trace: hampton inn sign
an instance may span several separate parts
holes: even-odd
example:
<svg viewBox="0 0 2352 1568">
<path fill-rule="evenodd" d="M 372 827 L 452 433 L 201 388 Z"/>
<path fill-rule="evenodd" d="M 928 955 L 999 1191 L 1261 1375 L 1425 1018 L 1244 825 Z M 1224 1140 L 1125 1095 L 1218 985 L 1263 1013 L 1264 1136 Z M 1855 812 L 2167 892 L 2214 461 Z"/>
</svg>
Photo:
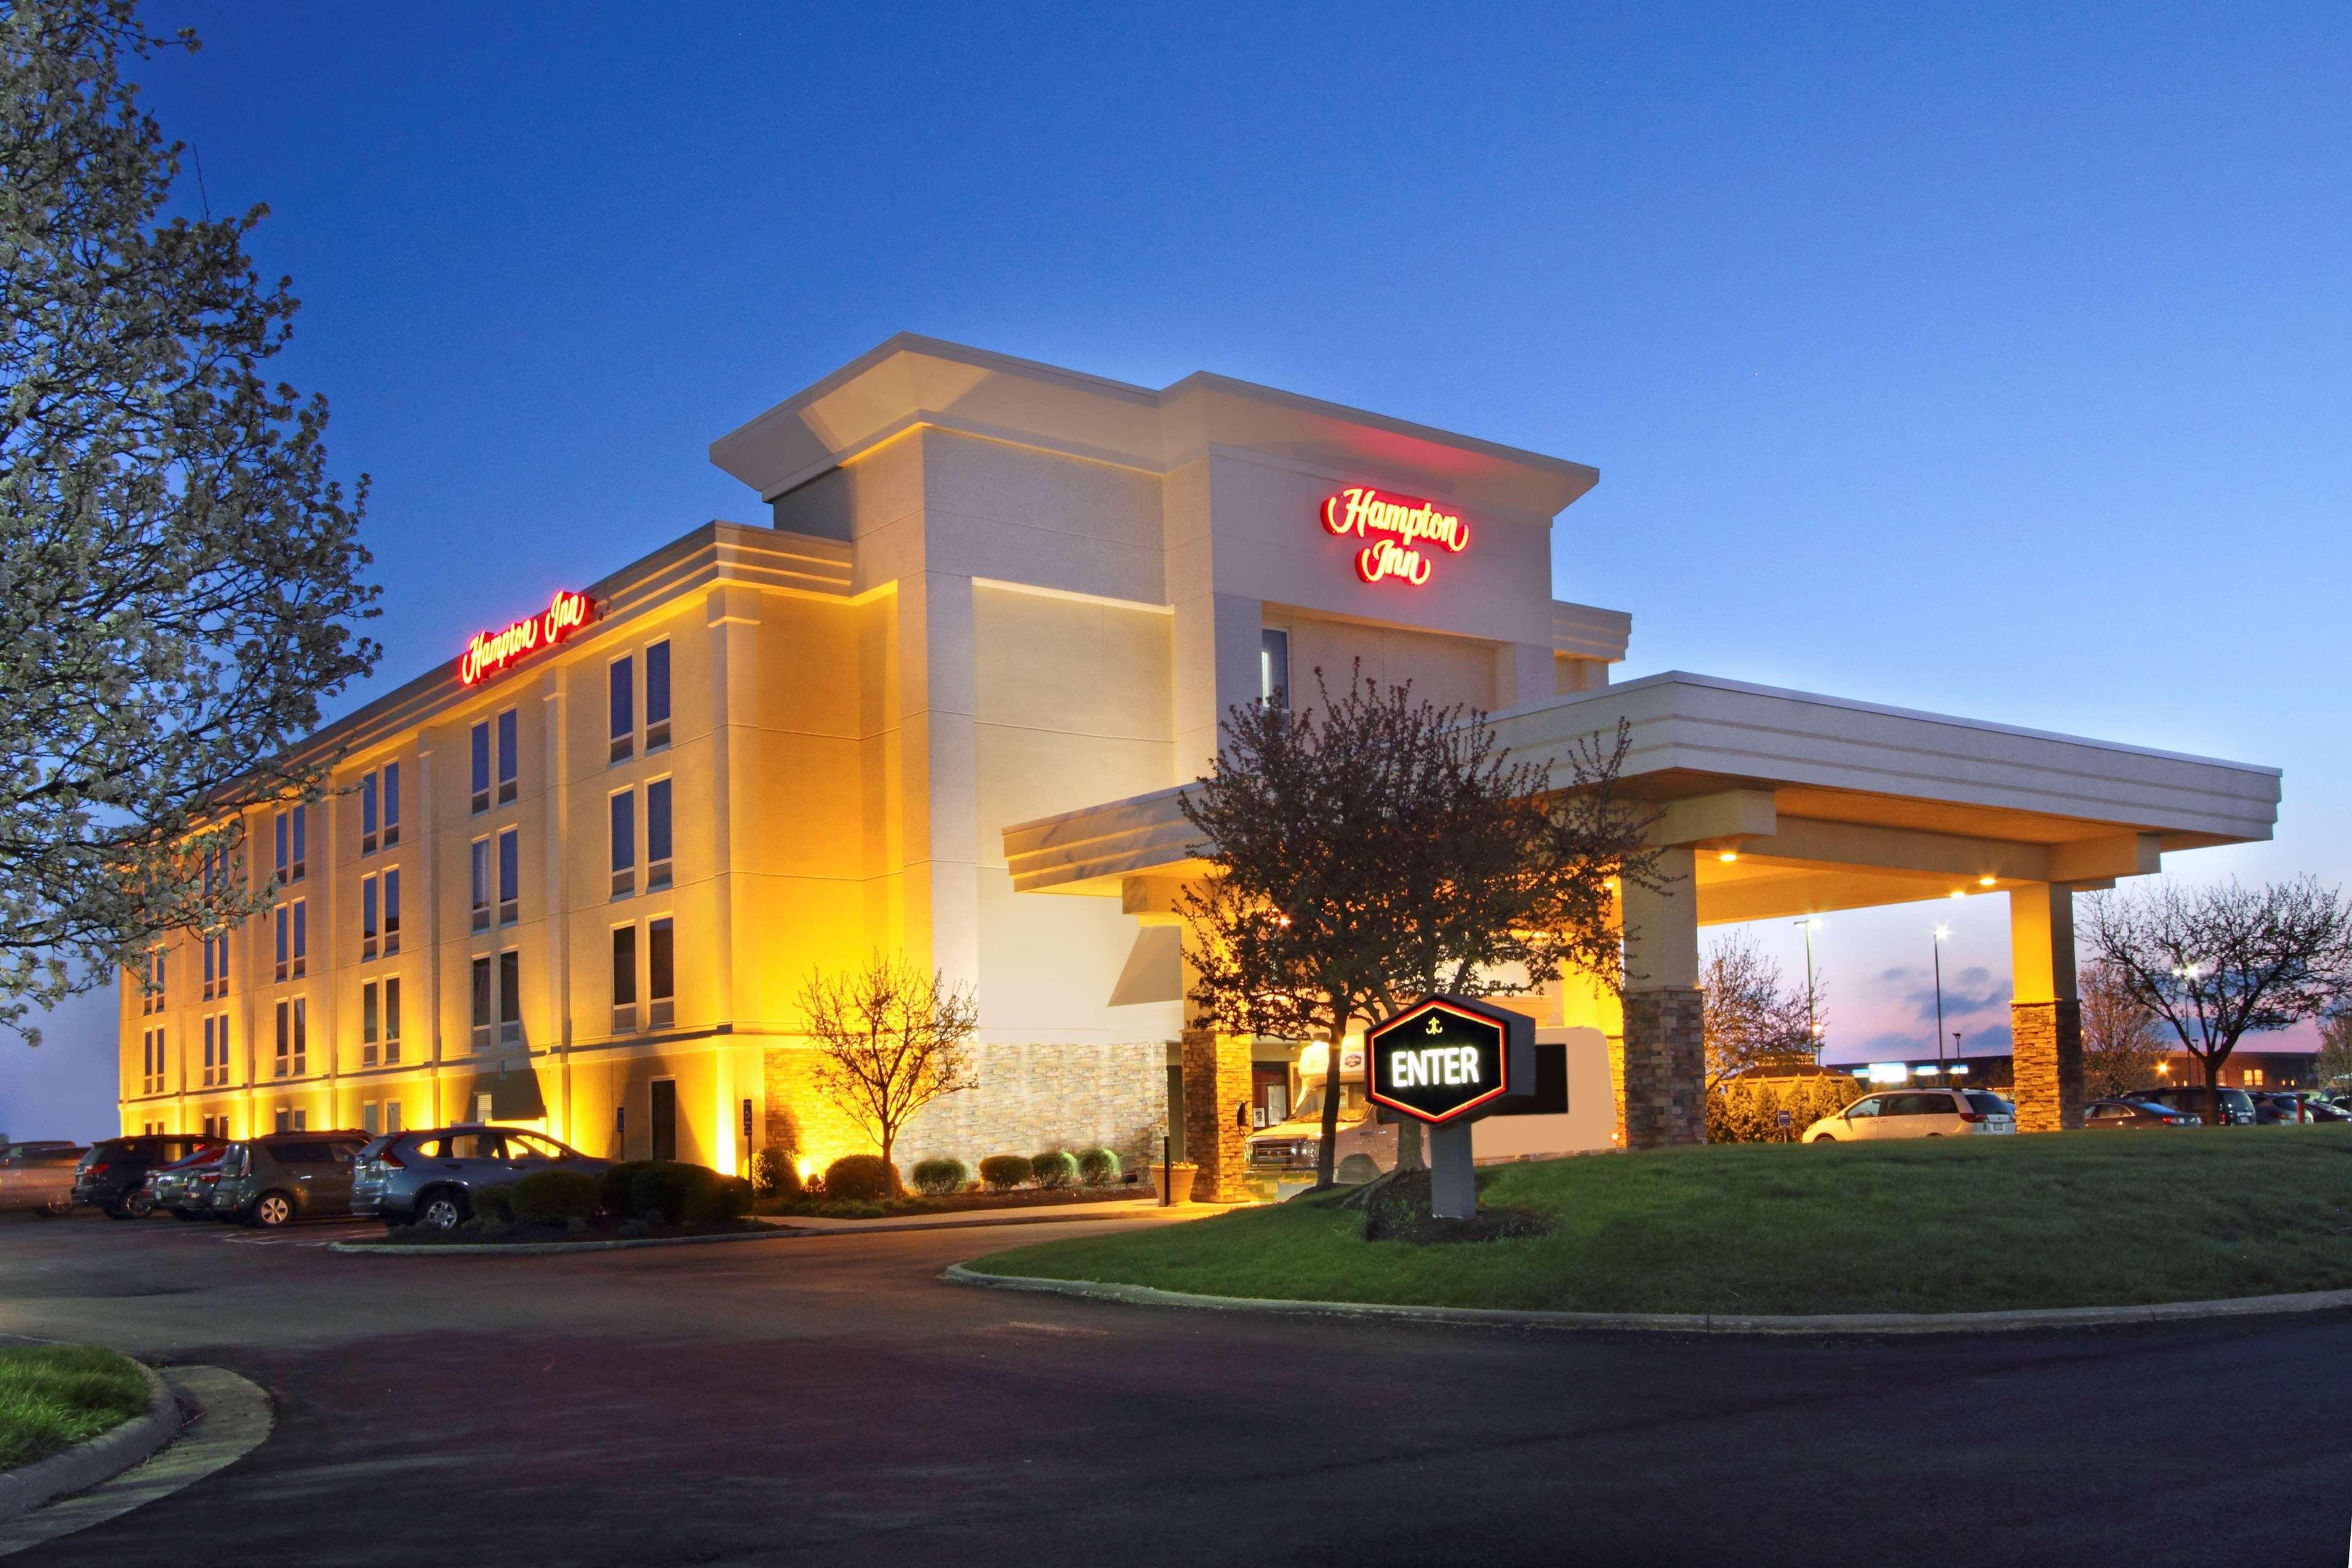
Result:
<svg viewBox="0 0 2352 1568">
<path fill-rule="evenodd" d="M 1466 548 L 1471 532 L 1461 516 L 1442 511 L 1427 501 L 1387 493 L 1370 487 L 1351 485 L 1328 497 L 1319 507 L 1322 523 L 1333 535 L 1352 535 L 1368 541 L 1355 556 L 1358 574 L 1368 584 L 1394 577 L 1418 588 L 1429 583 L 1433 560 L 1418 547 L 1424 541 L 1457 555 Z"/>
<path fill-rule="evenodd" d="M 540 648 L 554 647 L 592 622 L 595 616 L 595 600 L 583 593 L 558 590 L 544 611 L 514 622 L 498 632 L 476 632 L 457 661 L 460 683 L 471 687 L 490 674 L 500 672 L 515 660 Z"/>
</svg>

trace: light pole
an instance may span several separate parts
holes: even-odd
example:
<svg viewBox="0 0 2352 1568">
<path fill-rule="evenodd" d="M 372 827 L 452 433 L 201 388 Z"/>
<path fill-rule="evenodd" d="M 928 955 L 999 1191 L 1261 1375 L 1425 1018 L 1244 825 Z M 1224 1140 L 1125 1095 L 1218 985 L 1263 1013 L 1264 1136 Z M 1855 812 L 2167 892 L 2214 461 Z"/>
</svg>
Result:
<svg viewBox="0 0 2352 1568">
<path fill-rule="evenodd" d="M 1812 933 L 1824 923 L 1818 918 L 1808 918 L 1794 922 L 1804 931 L 1807 977 L 1808 1034 L 1817 1056 L 1821 1046 L 1819 1025 L 1816 1018 L 1815 1003 L 1815 984 L 1812 943 Z"/>
<path fill-rule="evenodd" d="M 1944 1034 L 1940 988 L 1940 948 L 1942 941 L 1949 934 L 1949 927 L 1939 925 L 1934 928 L 1933 940 L 1937 1027 L 1936 1042 L 1939 1067 L 1944 1063 L 1944 1048 L 1942 1043 Z"/>
</svg>

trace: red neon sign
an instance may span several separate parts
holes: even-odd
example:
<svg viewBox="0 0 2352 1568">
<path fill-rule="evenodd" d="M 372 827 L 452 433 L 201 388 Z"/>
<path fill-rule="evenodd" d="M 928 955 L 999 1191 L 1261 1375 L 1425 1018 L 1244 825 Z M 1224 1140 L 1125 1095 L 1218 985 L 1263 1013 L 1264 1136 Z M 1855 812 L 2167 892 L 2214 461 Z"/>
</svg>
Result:
<svg viewBox="0 0 2352 1568">
<path fill-rule="evenodd" d="M 1466 548 L 1471 532 L 1465 519 L 1441 510 L 1431 502 L 1385 492 L 1365 485 L 1338 490 L 1320 504 L 1320 518 L 1325 528 L 1334 535 L 1354 535 L 1367 542 L 1355 559 L 1358 574 L 1368 584 L 1393 577 L 1417 587 L 1429 582 L 1433 560 L 1419 547 L 1425 542 L 1457 554 Z"/>
<path fill-rule="evenodd" d="M 595 619 L 596 603 L 583 594 L 558 590 L 543 613 L 514 622 L 498 632 L 476 632 L 457 662 L 461 682 L 468 687 L 500 671 L 515 660 L 542 647 L 552 647 Z"/>
</svg>

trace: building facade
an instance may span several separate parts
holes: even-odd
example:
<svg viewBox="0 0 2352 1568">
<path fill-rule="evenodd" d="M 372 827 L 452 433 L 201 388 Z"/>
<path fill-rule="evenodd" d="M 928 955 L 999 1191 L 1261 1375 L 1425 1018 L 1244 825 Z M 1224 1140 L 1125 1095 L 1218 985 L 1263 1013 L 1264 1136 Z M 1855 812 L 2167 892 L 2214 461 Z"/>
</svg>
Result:
<svg viewBox="0 0 2352 1568">
<path fill-rule="evenodd" d="M 2276 773 L 1674 675 L 1612 687 L 1631 616 L 1551 597 L 1554 521 L 1598 479 L 1586 466 L 1205 374 L 1157 392 L 932 340 L 898 337 L 714 443 L 710 455 L 767 509 L 762 525 L 710 522 L 595 583 L 485 591 L 481 635 L 446 663 L 324 730 L 310 743 L 333 768 L 323 799 L 249 810 L 243 874 L 276 888 L 267 913 L 214 939 L 175 941 L 121 987 L 122 1119 L 127 1129 L 385 1128 L 482 1118 L 539 1125 L 593 1153 L 687 1158 L 733 1170 L 767 1146 L 812 1166 L 869 1145 L 813 1088 L 798 998 L 808 977 L 898 953 L 976 990 L 980 1085 L 926 1111 L 898 1152 L 911 1160 L 1107 1145 L 1132 1156 L 1186 1142 L 1214 1194 L 1273 1079 L 1296 1089 L 1299 1046 L 1188 1032 L 1174 896 L 1200 867 L 1174 800 L 1215 756 L 1221 717 L 1236 702 L 1313 700 L 1316 678 L 1411 681 L 1417 695 L 1490 710 L 1516 755 L 1555 763 L 1623 717 L 1641 736 L 1628 778 L 1660 802 L 1662 841 L 1690 870 L 1678 909 L 1629 902 L 1627 1000 L 1572 977 L 1525 1004 L 1570 1056 L 1570 1115 L 1480 1123 L 1488 1157 L 1686 1136 L 1697 923 L 1939 895 L 1966 869 L 1966 892 L 2007 891 L 2057 1075 L 2072 1016 L 2070 889 L 2153 869 L 2161 851 L 2268 835 Z M 1706 735 L 1780 732 L 1756 758 Z"/>
</svg>

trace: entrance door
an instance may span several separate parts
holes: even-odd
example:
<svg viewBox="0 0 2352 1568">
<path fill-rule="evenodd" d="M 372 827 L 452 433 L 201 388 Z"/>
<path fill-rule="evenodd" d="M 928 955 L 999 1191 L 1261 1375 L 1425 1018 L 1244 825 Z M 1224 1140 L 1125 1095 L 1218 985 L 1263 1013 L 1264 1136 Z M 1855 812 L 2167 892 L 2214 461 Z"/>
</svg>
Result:
<svg viewBox="0 0 2352 1568">
<path fill-rule="evenodd" d="M 651 1085 L 649 1128 L 651 1138 L 651 1158 L 660 1161 L 674 1161 L 677 1157 L 676 1116 L 676 1085 L 674 1079 L 656 1079 Z"/>
<path fill-rule="evenodd" d="M 1289 1089 L 1288 1068 L 1285 1064 L 1253 1063 L 1253 1125 L 1260 1129 L 1287 1120 L 1289 1110 Z"/>
</svg>

